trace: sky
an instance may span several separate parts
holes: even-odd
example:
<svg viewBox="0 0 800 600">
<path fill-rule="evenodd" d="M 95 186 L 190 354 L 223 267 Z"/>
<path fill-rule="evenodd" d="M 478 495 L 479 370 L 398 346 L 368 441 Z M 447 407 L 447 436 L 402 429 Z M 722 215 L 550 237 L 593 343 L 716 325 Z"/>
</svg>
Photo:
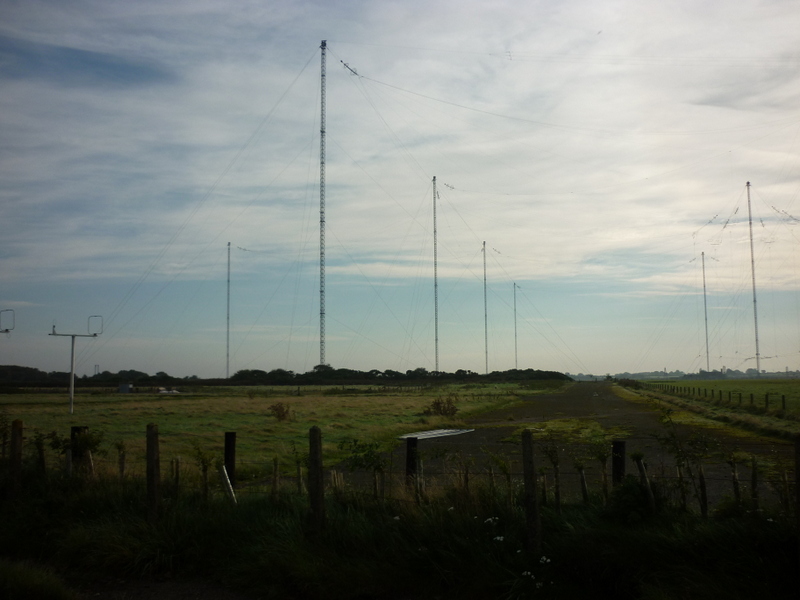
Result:
<svg viewBox="0 0 800 600">
<path fill-rule="evenodd" d="M 798 370 L 800 361 L 800 7 L 790 0 L 686 1 L 306 1 L 0 0 L 0 330 L 0 363 L 69 372 L 70 340 L 50 333 L 92 335 L 75 339 L 78 374 L 127 369 L 178 376 L 223 377 L 242 369 L 309 371 L 320 362 L 320 218 L 321 42 L 325 39 L 325 362 L 335 368 L 392 370 L 429 369 L 442 371 L 526 368 L 597 374 L 667 370 L 731 369 Z M 752 214 L 752 262 L 748 214 Z"/>
</svg>

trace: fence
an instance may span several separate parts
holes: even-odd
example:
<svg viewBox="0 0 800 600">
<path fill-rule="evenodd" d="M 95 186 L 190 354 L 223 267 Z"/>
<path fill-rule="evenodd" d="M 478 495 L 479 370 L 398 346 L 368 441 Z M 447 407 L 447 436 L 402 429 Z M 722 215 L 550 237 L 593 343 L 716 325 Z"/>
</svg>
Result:
<svg viewBox="0 0 800 600">
<path fill-rule="evenodd" d="M 643 383 L 642 386 L 651 391 L 658 391 L 679 397 L 722 403 L 732 407 L 747 407 L 769 411 L 775 416 L 780 417 L 785 416 L 777 411 L 787 412 L 787 395 L 767 392 L 758 395 L 754 393 L 693 386 L 682 386 L 664 383 Z M 790 398 L 788 410 L 796 412 L 799 406 L 796 398 Z"/>
<path fill-rule="evenodd" d="M 791 515 L 800 512 L 800 490 L 795 481 L 800 465 L 800 437 L 793 443 L 754 444 L 711 448 L 707 440 L 669 436 L 662 438 L 597 439 L 585 442 L 535 434 L 527 428 L 517 440 L 473 442 L 463 438 L 405 439 L 405 443 L 386 453 L 374 453 L 375 446 L 366 445 L 335 467 L 323 468 L 322 431 L 316 426 L 309 431 L 308 459 L 297 459 L 293 473 L 282 472 L 277 457 L 261 463 L 266 476 L 249 481 L 237 481 L 237 468 L 248 464 L 236 459 L 236 432 L 224 432 L 224 456 L 219 466 L 219 487 L 234 503 L 241 494 L 276 493 L 284 488 L 308 495 L 315 530 L 324 528 L 324 499 L 326 492 L 339 493 L 345 490 L 382 499 L 421 502 L 455 489 L 467 497 L 478 487 L 519 503 L 526 511 L 528 526 L 534 532 L 540 505 L 559 509 L 565 501 L 607 500 L 610 489 L 622 482 L 628 472 L 637 477 L 653 510 L 657 497 L 708 517 L 715 507 L 746 507 L 749 511 L 767 508 Z M 168 459 L 169 470 L 162 474 L 158 426 L 150 423 L 146 431 L 146 458 L 143 470 L 140 464 L 132 465 L 121 448 L 114 464 L 108 459 L 97 460 L 79 441 L 88 434 L 87 428 L 73 426 L 64 464 L 67 474 L 116 472 L 119 481 L 144 476 L 149 519 L 158 519 L 164 482 L 174 489 L 194 485 L 208 495 L 211 457 L 187 464 L 176 458 Z M 22 420 L 12 421 L 8 461 L 8 494 L 20 495 L 25 484 L 23 464 L 25 451 Z M 34 440 L 34 455 L 45 469 L 40 440 Z M 197 477 L 184 477 L 193 467 Z"/>
</svg>

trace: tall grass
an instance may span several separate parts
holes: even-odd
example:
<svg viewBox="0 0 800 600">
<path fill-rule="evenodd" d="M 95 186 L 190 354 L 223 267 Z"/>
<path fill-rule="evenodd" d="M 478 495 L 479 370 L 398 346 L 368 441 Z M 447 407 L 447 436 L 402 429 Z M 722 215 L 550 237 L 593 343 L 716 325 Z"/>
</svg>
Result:
<svg viewBox="0 0 800 600">
<path fill-rule="evenodd" d="M 0 501 L 0 547 L 7 558 L 43 562 L 59 572 L 81 573 L 85 577 L 123 573 L 129 577 L 200 577 L 263 598 L 607 598 L 789 598 L 794 591 L 797 539 L 794 524 L 784 516 L 758 512 L 735 518 L 701 519 L 678 511 L 662 496 L 655 514 L 649 509 L 637 479 L 631 477 L 614 490 L 607 506 L 597 498 L 587 505 L 566 501 L 560 513 L 543 509 L 543 555 L 526 551 L 520 489 L 475 485 L 469 490 L 453 485 L 418 501 L 410 494 L 382 501 L 347 489 L 329 492 L 326 498 L 327 526 L 321 535 L 313 536 L 307 529 L 307 498 L 287 489 L 271 494 L 243 495 L 236 506 L 218 494 L 205 501 L 199 492 L 166 489 L 161 519 L 148 523 L 142 484 L 51 477 L 30 481 L 24 496 Z"/>
</svg>

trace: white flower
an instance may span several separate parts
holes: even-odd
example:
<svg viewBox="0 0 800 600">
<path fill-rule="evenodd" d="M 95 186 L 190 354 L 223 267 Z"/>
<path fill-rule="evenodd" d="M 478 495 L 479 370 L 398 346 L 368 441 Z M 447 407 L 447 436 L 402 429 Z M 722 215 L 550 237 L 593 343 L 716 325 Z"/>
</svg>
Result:
<svg viewBox="0 0 800 600">
<path fill-rule="evenodd" d="M 552 562 L 549 559 L 544 556 L 543 555 L 540 559 L 540 564 L 544 564 Z"/>
<path fill-rule="evenodd" d="M 485 520 L 485 523 L 492 524 L 498 523 L 499 519 L 500 518 L 496 517 L 490 517 Z"/>
<path fill-rule="evenodd" d="M 523 571 L 522 574 L 522 576 L 530 576 L 531 574 L 531 572 L 529 571 Z"/>
<path fill-rule="evenodd" d="M 454 511 L 454 507 L 452 506 L 447 509 L 449 511 Z"/>
<path fill-rule="evenodd" d="M 395 516 L 393 519 L 393 520 L 398 521 L 400 520 L 400 516 Z"/>
<path fill-rule="evenodd" d="M 498 541 L 501 542 L 505 539 L 504 538 L 503 536 L 498 536 L 494 538 L 493 537 L 494 541 Z"/>
</svg>

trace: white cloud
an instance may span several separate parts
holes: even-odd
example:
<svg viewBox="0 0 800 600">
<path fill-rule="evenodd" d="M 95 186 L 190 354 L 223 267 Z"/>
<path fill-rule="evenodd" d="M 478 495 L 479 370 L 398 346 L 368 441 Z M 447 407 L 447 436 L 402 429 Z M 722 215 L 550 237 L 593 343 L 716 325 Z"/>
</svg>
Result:
<svg viewBox="0 0 800 600">
<path fill-rule="evenodd" d="M 242 288 L 236 327 L 250 330 L 242 361 L 302 370 L 313 367 L 318 245 L 319 40 L 328 39 L 328 250 L 330 363 L 357 368 L 431 367 L 432 236 L 430 179 L 439 181 L 439 275 L 457 319 L 442 336 L 448 345 L 447 368 L 482 370 L 482 241 L 488 242 L 488 282 L 500 299 L 512 280 L 547 294 L 530 296 L 589 371 L 629 371 L 634 358 L 647 368 L 686 367 L 694 360 L 695 305 L 662 322 L 665 302 L 698 294 L 697 258 L 702 250 L 720 261 L 709 269 L 709 289 L 719 300 L 742 295 L 749 277 L 746 233 L 742 226 L 744 181 L 753 181 L 759 230 L 759 282 L 764 294 L 796 294 L 797 236 L 792 218 L 800 186 L 800 161 L 796 35 L 800 11 L 786 2 L 698 3 L 481 2 L 221 3 L 211 0 L 178 3 L 28 2 L 9 8 L 0 28 L 0 79 L 0 218 L 6 228 L 0 246 L 0 275 L 8 301 L 29 303 L 14 339 L 29 336 L 61 314 L 80 316 L 87 308 L 83 288 L 112 319 L 108 339 L 133 340 L 148 330 L 147 340 L 114 348 L 115 368 L 136 367 L 145 352 L 166 362 L 149 369 L 217 375 L 222 355 L 215 333 L 223 323 L 226 242 L 258 252 L 234 254 L 234 281 Z M 499 368 L 509 368 L 510 305 L 507 298 L 492 310 Z M 533 366 L 578 371 L 555 342 L 533 343 L 527 356 Z M 153 352 L 159 322 L 170 339 L 197 340 L 171 368 L 169 353 Z M 669 341 L 663 350 L 631 337 L 627 320 L 634 314 L 661 324 L 661 333 L 640 329 L 644 341 L 660 335 Z M 789 310 L 775 305 L 775 329 L 797 327 Z M 32 365 L 53 368 L 26 338 L 24 358 Z M 283 345 L 266 337 L 268 328 L 288 325 Z M 736 227 L 722 223 L 739 206 Z M 632 306 L 628 314 L 616 311 L 621 298 Z"/>
</svg>

